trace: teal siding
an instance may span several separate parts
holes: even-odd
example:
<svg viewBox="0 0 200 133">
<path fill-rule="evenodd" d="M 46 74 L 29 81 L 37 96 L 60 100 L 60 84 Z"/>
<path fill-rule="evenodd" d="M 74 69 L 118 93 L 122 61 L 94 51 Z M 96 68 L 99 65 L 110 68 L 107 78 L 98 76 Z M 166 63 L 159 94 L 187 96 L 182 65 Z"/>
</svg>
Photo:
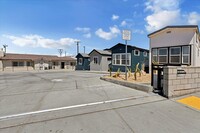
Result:
<svg viewBox="0 0 200 133">
<path fill-rule="evenodd" d="M 131 67 L 132 72 L 134 72 L 135 67 L 137 64 L 138 63 L 139 63 L 139 67 L 140 69 L 142 68 L 142 64 L 145 63 L 145 67 L 148 67 L 149 63 L 149 53 L 147 51 L 149 50 L 145 50 L 140 48 L 136 48 L 129 45 L 127 51 L 129 53 L 131 53 L 131 66 L 128 66 L 129 70 Z M 111 47 L 112 55 L 118 53 L 125 53 L 125 45 L 118 44 L 116 45 L 112 48 Z M 125 72 L 125 66 L 117 65 L 115 65 L 111 64 L 110 66 L 112 70 L 112 71 L 116 72 L 119 68 L 121 70 L 119 71 Z M 134 53 L 134 49 L 136 49 L 140 51 L 140 55 L 139 56 L 135 56 Z M 145 51 L 147 52 L 147 56 L 145 57 L 143 54 L 144 50 Z"/>
<path fill-rule="evenodd" d="M 146 58 L 144 55 L 143 57 L 143 52 L 145 51 L 140 51 L 140 55 L 139 56 L 135 56 L 134 54 L 134 50 L 133 49 L 131 56 L 131 66 L 132 70 L 134 70 L 136 65 L 137 65 L 138 62 L 139 64 L 139 69 L 143 68 L 142 67 L 142 65 L 144 62 L 146 67 L 148 64 L 149 57 L 148 54 L 149 56 L 148 52 Z"/>
<path fill-rule="evenodd" d="M 76 59 L 77 57 L 77 61 L 76 70 L 90 70 L 90 60 L 89 59 L 91 58 L 87 57 L 88 58 L 84 57 L 80 56 L 82 55 L 77 55 Z M 78 62 L 80 57 L 81 58 L 83 59 L 83 63 L 80 65 Z"/>
</svg>

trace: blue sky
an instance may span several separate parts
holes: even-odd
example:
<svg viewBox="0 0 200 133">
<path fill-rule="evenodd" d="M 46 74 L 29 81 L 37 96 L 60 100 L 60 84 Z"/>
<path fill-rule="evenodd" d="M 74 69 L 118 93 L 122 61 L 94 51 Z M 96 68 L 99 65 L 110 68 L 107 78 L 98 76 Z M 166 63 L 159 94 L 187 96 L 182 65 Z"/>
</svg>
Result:
<svg viewBox="0 0 200 133">
<path fill-rule="evenodd" d="M 4 44 L 8 45 L 7 51 L 10 53 L 16 53 L 49 54 L 58 55 L 58 49 L 61 48 L 69 55 L 76 55 L 76 45 L 74 41 L 80 40 L 80 52 L 83 52 L 83 46 L 87 47 L 85 52 L 89 53 L 92 49 L 103 49 L 111 47 L 118 43 L 124 43 L 121 36 L 121 31 L 124 29 L 128 29 L 132 31 L 132 39 L 127 43 L 132 45 L 148 49 L 149 45 L 148 34 L 165 26 L 170 25 L 200 25 L 200 0 L 129 0 L 0 0 L 0 48 Z"/>
</svg>

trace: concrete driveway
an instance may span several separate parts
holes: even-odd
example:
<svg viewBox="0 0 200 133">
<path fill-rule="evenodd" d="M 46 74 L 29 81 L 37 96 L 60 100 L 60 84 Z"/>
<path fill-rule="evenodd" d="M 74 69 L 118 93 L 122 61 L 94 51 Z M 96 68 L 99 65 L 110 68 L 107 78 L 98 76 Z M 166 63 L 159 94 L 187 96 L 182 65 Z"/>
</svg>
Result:
<svg viewBox="0 0 200 133">
<path fill-rule="evenodd" d="M 169 100 L 152 93 L 146 93 L 125 87 L 100 80 L 99 77 L 104 74 L 96 73 L 76 71 L 59 71 L 47 72 L 43 72 L 29 72 L 7 73 L 0 73 L 0 132 L 5 133 L 19 133 L 23 132 L 30 133 L 75 133 L 79 132 L 88 133 L 107 132 L 105 133 L 139 132 L 143 133 L 156 132 L 160 133 L 163 132 L 200 132 L 200 112 L 196 110 L 187 107 L 173 100 Z"/>
</svg>

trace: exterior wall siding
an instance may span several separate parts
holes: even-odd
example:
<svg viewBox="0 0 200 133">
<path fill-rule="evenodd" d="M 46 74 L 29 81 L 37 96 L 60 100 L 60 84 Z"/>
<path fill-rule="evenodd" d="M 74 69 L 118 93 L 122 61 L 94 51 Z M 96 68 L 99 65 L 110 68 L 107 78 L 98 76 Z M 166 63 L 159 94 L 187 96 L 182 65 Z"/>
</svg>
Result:
<svg viewBox="0 0 200 133">
<path fill-rule="evenodd" d="M 77 61 L 76 70 L 90 70 L 90 63 L 89 58 L 85 58 L 79 55 L 77 57 Z M 79 59 L 80 58 L 84 59 L 83 60 L 82 64 L 81 65 L 78 63 Z"/>
<path fill-rule="evenodd" d="M 151 48 L 156 47 L 161 47 L 172 46 L 183 45 L 187 45 L 192 43 L 192 39 L 195 34 L 195 32 L 191 29 L 178 29 L 172 30 L 174 29 L 168 29 L 170 30 L 165 30 L 159 34 L 158 34 L 154 36 L 152 36 L 151 41 Z M 167 31 L 171 31 L 171 33 L 167 33 Z"/>
<path fill-rule="evenodd" d="M 108 59 L 109 58 L 111 58 L 111 56 L 102 56 L 102 64 L 101 62 L 102 71 L 108 71 L 109 69 L 109 64 L 111 63 L 111 59 L 109 62 Z"/>
<path fill-rule="evenodd" d="M 149 64 L 149 55 L 147 52 L 147 57 L 145 57 L 143 56 L 143 52 L 142 50 L 138 50 L 140 51 L 140 55 L 139 56 L 135 56 L 134 53 L 134 49 L 129 47 L 128 46 L 127 53 L 131 53 L 131 66 L 127 66 L 130 70 L 130 67 L 133 73 L 135 68 L 135 67 L 137 63 L 139 63 L 139 67 L 141 70 L 142 66 L 142 62 L 143 64 L 146 59 L 145 65 L 146 64 L 147 67 Z M 119 53 L 125 53 L 125 46 L 120 46 L 122 47 L 116 47 L 116 48 L 112 50 L 112 54 Z M 125 72 L 125 66 L 117 65 L 112 65 L 111 68 L 112 66 L 112 71 L 117 71 L 119 67 L 120 71 Z"/>
<path fill-rule="evenodd" d="M 111 56 L 108 56 L 102 55 L 95 51 L 93 51 L 90 55 L 90 70 L 99 71 L 108 71 L 109 67 L 107 66 L 112 62 L 107 60 L 109 58 L 111 58 Z M 98 57 L 98 64 L 94 64 L 94 58 L 95 56 Z"/>
<path fill-rule="evenodd" d="M 97 71 L 102 71 L 102 56 L 98 53 L 95 51 L 93 51 L 90 55 L 90 70 Z M 94 57 L 98 57 L 98 62 L 96 65 L 94 62 Z"/>
</svg>

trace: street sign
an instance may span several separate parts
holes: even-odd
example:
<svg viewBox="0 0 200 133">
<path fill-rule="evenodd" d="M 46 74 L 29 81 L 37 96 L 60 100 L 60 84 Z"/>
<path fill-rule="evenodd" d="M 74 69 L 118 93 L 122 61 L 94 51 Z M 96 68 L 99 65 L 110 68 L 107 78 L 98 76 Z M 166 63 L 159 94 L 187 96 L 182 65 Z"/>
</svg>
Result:
<svg viewBox="0 0 200 133">
<path fill-rule="evenodd" d="M 129 30 L 123 30 L 122 33 L 122 39 L 125 40 L 131 40 L 131 31 Z"/>
</svg>

